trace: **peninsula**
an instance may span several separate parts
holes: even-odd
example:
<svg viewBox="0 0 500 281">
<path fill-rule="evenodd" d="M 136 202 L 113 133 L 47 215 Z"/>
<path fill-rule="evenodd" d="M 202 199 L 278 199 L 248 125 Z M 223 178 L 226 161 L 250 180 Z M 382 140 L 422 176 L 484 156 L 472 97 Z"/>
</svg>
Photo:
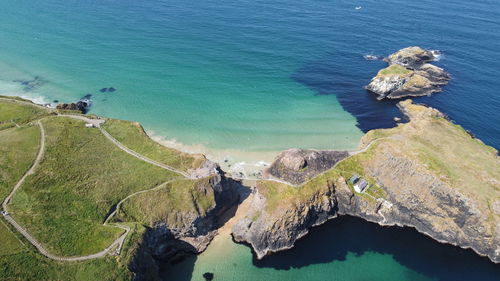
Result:
<svg viewBox="0 0 500 281">
<path fill-rule="evenodd" d="M 472 249 L 496 263 L 500 262 L 500 175 L 498 152 L 472 136 L 434 108 L 413 104 L 409 99 L 398 104 L 409 120 L 391 129 L 372 130 L 364 136 L 358 151 L 324 151 L 293 149 L 279 155 L 253 189 L 227 176 L 217 165 L 201 155 L 184 153 L 161 145 L 150 139 L 138 123 L 83 114 L 78 110 L 50 109 L 16 97 L 0 97 L 0 198 L 2 202 L 0 263 L 2 267 L 0 279 L 12 276 L 33 280 L 91 280 L 97 275 L 103 280 L 159 280 L 159 263 L 202 252 L 217 233 L 217 229 L 232 217 L 238 204 L 246 198 L 244 212 L 232 227 L 234 240 L 251 244 L 258 258 L 289 248 L 312 227 L 340 215 L 348 214 L 381 224 L 413 227 L 438 241 Z"/>
</svg>

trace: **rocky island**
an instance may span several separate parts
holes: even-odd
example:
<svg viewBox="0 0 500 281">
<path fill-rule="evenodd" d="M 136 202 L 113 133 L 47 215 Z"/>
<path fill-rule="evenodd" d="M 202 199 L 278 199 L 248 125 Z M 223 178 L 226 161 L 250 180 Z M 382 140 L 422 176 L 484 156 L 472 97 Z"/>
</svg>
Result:
<svg viewBox="0 0 500 281">
<path fill-rule="evenodd" d="M 425 50 L 419 47 L 409 47 L 404 49 L 400 50 L 384 59 L 390 65 L 378 72 L 378 73 L 365 88 L 370 91 L 378 95 L 378 99 L 396 99 L 411 96 L 423 96 L 442 91 L 441 87 L 447 84 L 450 79 L 450 75 L 441 68 L 429 63 L 436 60 L 438 54 L 435 51 Z"/>
<path fill-rule="evenodd" d="M 394 225 L 412 227 L 438 241 L 472 249 L 480 255 L 488 256 L 494 262 L 500 262 L 500 173 L 498 152 L 475 138 L 459 126 L 452 123 L 440 112 L 435 109 L 414 104 L 409 99 L 398 104 L 410 121 L 391 129 L 372 130 L 363 137 L 361 143 L 362 152 L 340 161 L 334 168 L 321 173 L 297 187 L 280 182 L 262 180 L 258 183 L 248 214 L 233 227 L 234 240 L 250 244 L 259 259 L 274 252 L 291 248 L 298 239 L 307 234 L 310 228 L 340 215 L 351 215 L 384 225 Z M 369 184 L 363 191 L 358 192 L 350 179 L 357 175 Z M 289 152 L 288 158 L 302 158 L 303 151 L 297 150 Z"/>
</svg>

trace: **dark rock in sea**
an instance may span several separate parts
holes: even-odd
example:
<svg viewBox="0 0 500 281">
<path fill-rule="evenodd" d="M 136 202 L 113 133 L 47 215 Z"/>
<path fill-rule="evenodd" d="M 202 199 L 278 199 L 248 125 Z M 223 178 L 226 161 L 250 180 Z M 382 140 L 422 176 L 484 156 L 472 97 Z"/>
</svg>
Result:
<svg viewBox="0 0 500 281">
<path fill-rule="evenodd" d="M 423 96 L 442 91 L 441 87 L 447 84 L 450 79 L 450 75 L 442 69 L 429 63 L 437 58 L 438 54 L 434 51 L 425 50 L 418 47 L 410 47 L 401 50 L 391 55 L 384 60 L 390 64 L 389 66 L 379 71 L 376 77 L 373 78 L 366 89 L 378 95 L 378 99 L 388 98 L 389 99 L 396 99 L 411 96 Z"/>
<path fill-rule="evenodd" d="M 270 167 L 266 170 L 266 174 L 286 181 L 295 184 L 300 184 L 316 175 L 333 167 L 336 163 L 350 155 L 347 151 L 323 151 L 299 149 L 290 149 L 280 153 L 276 158 Z"/>
<path fill-rule="evenodd" d="M 91 106 L 92 104 L 91 98 L 92 96 L 91 94 L 87 94 L 87 95 L 83 97 L 78 101 L 75 103 L 66 103 L 58 104 L 56 108 L 62 110 L 75 110 L 85 114 Z"/>
<path fill-rule="evenodd" d="M 109 89 L 108 87 L 108 92 L 114 92 L 117 90 L 115 88 L 111 87 Z"/>
<path fill-rule="evenodd" d="M 214 279 L 214 274 L 210 272 L 207 272 L 203 274 L 203 278 L 208 281 L 210 281 Z"/>
<path fill-rule="evenodd" d="M 44 84 L 45 83 L 39 76 L 35 76 L 34 79 L 30 80 L 14 80 L 12 81 L 18 83 L 23 86 L 24 86 L 23 89 L 25 91 L 29 91 Z"/>
<path fill-rule="evenodd" d="M 99 91 L 102 93 L 109 91 L 108 90 L 108 88 L 101 88 Z"/>
<path fill-rule="evenodd" d="M 54 103 L 59 103 L 59 100 L 53 100 Z"/>
</svg>

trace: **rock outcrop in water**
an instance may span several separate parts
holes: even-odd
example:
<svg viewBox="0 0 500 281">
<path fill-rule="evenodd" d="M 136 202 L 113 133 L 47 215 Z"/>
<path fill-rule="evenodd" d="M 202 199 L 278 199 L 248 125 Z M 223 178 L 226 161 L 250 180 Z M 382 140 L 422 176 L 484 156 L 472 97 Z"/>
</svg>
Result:
<svg viewBox="0 0 500 281">
<path fill-rule="evenodd" d="M 436 52 L 422 49 L 418 47 L 409 47 L 396 52 L 385 59 L 389 66 L 379 71 L 376 77 L 371 80 L 370 84 L 366 86 L 366 89 L 378 95 L 378 99 L 388 98 L 393 99 L 401 98 L 409 96 L 423 96 L 442 91 L 441 87 L 447 84 L 450 79 L 449 74 L 442 69 L 429 63 L 435 60 L 438 55 Z"/>
<path fill-rule="evenodd" d="M 323 151 L 299 149 L 290 149 L 280 153 L 273 162 L 271 166 L 265 171 L 265 176 L 270 176 L 278 178 L 294 184 L 300 184 L 316 175 L 333 167 L 336 163 L 350 155 L 347 151 Z"/>
<path fill-rule="evenodd" d="M 88 110 L 92 104 L 91 98 L 91 94 L 85 96 L 78 101 L 74 103 L 65 103 L 59 104 L 55 107 L 60 110 L 70 110 L 79 111 L 84 114 L 87 113 Z"/>
<path fill-rule="evenodd" d="M 306 234 L 310 228 L 338 215 L 351 215 L 384 225 L 395 225 L 412 227 L 438 241 L 472 249 L 477 253 L 489 257 L 493 262 L 500 263 L 500 172 L 498 151 L 473 138 L 462 128 L 449 122 L 442 113 L 434 109 L 412 104 L 409 100 L 399 104 L 403 112 L 409 117 L 410 121 L 395 128 L 369 131 L 362 139 L 362 147 L 372 143 L 367 150 L 342 161 L 339 165 L 299 187 L 268 181 L 259 182 L 249 213 L 233 227 L 233 236 L 236 241 L 249 243 L 259 259 L 271 253 L 293 247 L 295 241 Z M 370 185 L 363 193 L 355 192 L 351 183 L 345 179 L 356 173 L 369 181 Z"/>
</svg>

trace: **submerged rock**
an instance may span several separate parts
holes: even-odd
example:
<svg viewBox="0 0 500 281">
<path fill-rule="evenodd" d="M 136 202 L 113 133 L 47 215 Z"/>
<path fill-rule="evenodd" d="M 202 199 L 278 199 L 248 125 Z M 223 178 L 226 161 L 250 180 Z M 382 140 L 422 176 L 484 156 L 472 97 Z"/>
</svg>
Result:
<svg viewBox="0 0 500 281">
<path fill-rule="evenodd" d="M 102 88 L 99 90 L 101 93 L 110 92 L 114 92 L 117 90 L 113 87 L 108 87 L 110 88 L 104 87 L 106 88 Z"/>
<path fill-rule="evenodd" d="M 39 76 L 35 76 L 32 80 L 14 80 L 12 81 L 21 84 L 23 87 L 24 85 L 23 90 L 26 91 L 30 91 L 34 89 L 35 88 L 42 86 L 45 82 Z"/>
<path fill-rule="evenodd" d="M 447 84 L 450 79 L 449 74 L 442 69 L 429 63 L 437 58 L 436 52 L 422 49 L 418 47 L 410 47 L 401 50 L 387 57 L 385 61 L 389 63 L 388 67 L 381 70 L 378 73 L 365 88 L 370 91 L 377 94 L 379 99 L 387 98 L 392 99 L 401 98 L 409 96 L 423 96 L 442 91 L 441 87 Z"/>
<path fill-rule="evenodd" d="M 203 274 L 203 278 L 208 281 L 210 281 L 214 279 L 214 274 L 210 272 L 207 272 Z"/>
</svg>

